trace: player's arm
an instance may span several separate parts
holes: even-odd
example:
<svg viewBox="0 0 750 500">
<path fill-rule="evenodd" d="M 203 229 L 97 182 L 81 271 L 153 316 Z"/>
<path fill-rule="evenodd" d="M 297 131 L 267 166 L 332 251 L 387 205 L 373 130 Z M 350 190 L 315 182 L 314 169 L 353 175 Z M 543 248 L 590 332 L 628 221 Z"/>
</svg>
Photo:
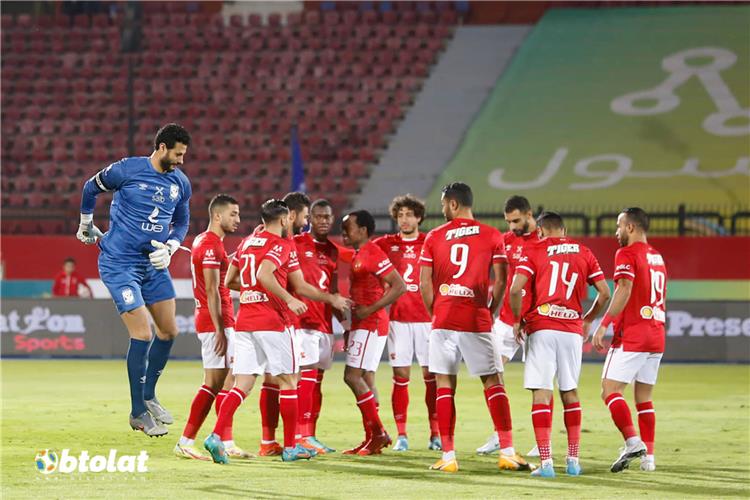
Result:
<svg viewBox="0 0 750 500">
<path fill-rule="evenodd" d="M 222 314 L 222 309 L 221 298 L 219 290 L 220 272 L 219 268 L 204 268 L 203 272 L 208 308 L 215 330 L 215 352 L 220 356 L 226 355 L 226 338 L 224 332 L 224 324 Z"/>
<path fill-rule="evenodd" d="M 381 278 L 387 286 L 386 290 L 382 297 L 374 303 L 367 306 L 357 306 L 354 312 L 359 319 L 363 319 L 377 311 L 393 303 L 406 292 L 406 285 L 398 271 L 393 269 Z"/>
<path fill-rule="evenodd" d="M 279 284 L 274 274 L 277 268 L 276 264 L 268 259 L 264 259 L 258 268 L 256 277 L 258 281 L 268 292 L 273 294 L 286 303 L 290 310 L 296 314 L 300 315 L 307 311 L 307 306 L 301 301 L 292 296 L 286 289 Z"/>
<path fill-rule="evenodd" d="M 592 341 L 593 345 L 598 349 L 604 349 L 603 339 L 607 328 L 624 309 L 631 295 L 633 285 L 632 281 L 626 278 L 622 278 L 617 281 L 617 285 L 608 309 L 602 321 L 597 329 Z"/>
<path fill-rule="evenodd" d="M 171 219 L 171 228 L 165 244 L 153 239 L 151 243 L 156 250 L 149 254 L 149 258 L 156 269 L 166 269 L 171 262 L 171 257 L 178 249 L 185 237 L 189 228 L 189 221 L 190 217 L 189 206 L 189 201 L 192 193 L 190 184 L 186 183 L 183 187 L 183 192 L 181 200 L 176 206 Z"/>
<path fill-rule="evenodd" d="M 231 290 L 237 291 L 241 291 L 240 272 L 238 267 L 233 263 L 229 265 L 225 278 L 225 286 Z"/>
<path fill-rule="evenodd" d="M 422 265 L 420 272 L 420 292 L 426 308 L 430 316 L 432 316 L 433 312 L 434 292 L 432 280 L 432 267 L 428 266 Z"/>
<path fill-rule="evenodd" d="M 332 294 L 319 289 L 308 283 L 304 278 L 303 272 L 299 269 L 292 272 L 288 275 L 289 284 L 294 292 L 308 299 L 329 304 L 335 309 L 343 311 L 350 307 L 351 301 L 348 299 L 338 294 Z"/>
<path fill-rule="evenodd" d="M 509 303 L 514 319 L 514 324 L 513 326 L 515 339 L 519 343 L 523 342 L 524 334 L 522 330 L 521 330 L 523 290 L 530 278 L 525 274 L 516 272 L 514 275 L 509 292 Z"/>
<path fill-rule="evenodd" d="M 493 262 L 493 272 L 495 279 L 492 291 L 492 301 L 490 305 L 490 311 L 492 316 L 494 317 L 498 309 L 503 302 L 503 295 L 506 288 L 507 274 L 507 264 L 504 260 L 499 262 Z"/>
<path fill-rule="evenodd" d="M 604 278 L 594 282 L 594 286 L 597 292 L 597 295 L 590 309 L 583 317 L 583 326 L 584 342 L 588 341 L 591 325 L 594 319 L 597 318 L 608 302 L 611 296 L 610 290 Z"/>
<path fill-rule="evenodd" d="M 98 172 L 84 183 L 81 201 L 79 226 L 76 237 L 85 244 L 93 244 L 104 235 L 93 223 L 93 212 L 95 208 L 97 196 L 105 192 L 110 192 L 118 190 L 126 180 L 126 172 L 122 161 L 119 161 Z"/>
</svg>

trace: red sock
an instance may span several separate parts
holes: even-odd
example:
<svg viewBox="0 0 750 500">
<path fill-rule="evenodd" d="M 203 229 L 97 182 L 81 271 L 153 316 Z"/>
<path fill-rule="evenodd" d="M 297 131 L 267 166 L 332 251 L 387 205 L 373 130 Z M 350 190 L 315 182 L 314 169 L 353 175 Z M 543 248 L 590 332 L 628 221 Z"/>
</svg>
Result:
<svg viewBox="0 0 750 500">
<path fill-rule="evenodd" d="M 512 422 L 509 401 L 503 385 L 498 384 L 484 390 L 486 402 L 496 430 L 498 434 L 501 449 L 513 447 L 512 428 Z"/>
<path fill-rule="evenodd" d="M 436 405 L 438 417 L 439 428 L 443 452 L 454 451 L 454 434 L 456 414 L 454 400 L 454 391 L 450 388 L 447 387 L 443 388 L 437 388 L 436 393 Z"/>
<path fill-rule="evenodd" d="M 439 431 L 436 404 L 436 390 L 437 392 L 436 381 L 434 375 L 430 375 L 431 378 L 424 378 L 425 388 L 425 403 L 427 407 L 430 429 L 430 439 L 439 435 Z"/>
<path fill-rule="evenodd" d="M 212 390 L 207 385 L 202 385 L 192 401 L 189 416 L 182 435 L 186 438 L 191 439 L 195 439 L 197 432 L 205 420 L 211 408 L 215 396 Z"/>
<path fill-rule="evenodd" d="M 218 392 L 218 393 L 215 398 L 215 404 L 214 406 L 216 415 L 218 416 L 220 408 L 220 407 L 228 392 L 228 391 L 223 389 Z"/>
<path fill-rule="evenodd" d="M 647 448 L 647 454 L 654 455 L 655 428 L 656 423 L 655 412 L 652 400 L 644 403 L 637 404 L 636 407 L 638 414 L 638 421 L 641 438 Z"/>
<path fill-rule="evenodd" d="M 384 430 L 383 426 L 378 414 L 377 406 L 375 402 L 375 398 L 372 392 L 368 390 L 368 392 L 356 397 L 358 407 L 362 413 L 366 434 L 369 428 L 371 434 L 382 434 Z"/>
<path fill-rule="evenodd" d="M 408 387 L 409 379 L 395 376 L 393 378 L 392 403 L 393 414 L 397 428 L 398 435 L 406 435 L 407 414 L 409 401 Z"/>
<path fill-rule="evenodd" d="M 550 446 L 551 424 L 551 410 L 548 404 L 533 404 L 531 413 L 535 436 L 540 455 L 540 460 L 547 460 L 551 459 Z"/>
<path fill-rule="evenodd" d="M 213 431 L 214 433 L 218 434 L 223 441 L 229 440 L 226 436 L 222 434 L 226 429 L 232 429 L 233 416 L 237 409 L 245 399 L 246 394 L 236 387 L 229 391 L 224 401 L 221 406 L 218 418 Z"/>
<path fill-rule="evenodd" d="M 296 445 L 296 441 L 295 437 L 297 428 L 298 416 L 298 397 L 296 388 L 291 390 L 281 390 L 279 398 L 279 408 L 284 428 L 284 441 L 283 446 L 286 448 L 292 448 Z"/>
<path fill-rule="evenodd" d="M 568 440 L 568 457 L 578 457 L 579 451 L 580 436 L 581 430 L 582 411 L 579 401 L 568 405 L 564 405 L 564 421 L 567 432 Z"/>
<path fill-rule="evenodd" d="M 637 436 L 632 420 L 631 413 L 628 405 L 623 396 L 619 393 L 613 393 L 608 396 L 605 401 L 608 407 L 614 422 L 622 434 L 625 440 Z"/>
<path fill-rule="evenodd" d="M 260 392 L 259 402 L 262 426 L 262 441 L 265 443 L 276 442 L 275 432 L 278 426 L 279 414 L 279 386 L 274 384 L 268 384 L 264 383 Z"/>
<path fill-rule="evenodd" d="M 312 403 L 312 412 L 310 424 L 311 429 L 310 430 L 312 436 L 316 436 L 316 427 L 318 418 L 319 418 L 322 405 L 323 396 L 322 391 L 322 383 L 324 376 L 324 370 L 318 370 L 317 375 L 317 381 L 313 392 Z"/>
<path fill-rule="evenodd" d="M 312 435 L 311 430 L 313 395 L 317 381 L 317 369 L 309 369 L 301 372 L 297 391 L 298 397 L 298 433 L 304 438 Z"/>
</svg>

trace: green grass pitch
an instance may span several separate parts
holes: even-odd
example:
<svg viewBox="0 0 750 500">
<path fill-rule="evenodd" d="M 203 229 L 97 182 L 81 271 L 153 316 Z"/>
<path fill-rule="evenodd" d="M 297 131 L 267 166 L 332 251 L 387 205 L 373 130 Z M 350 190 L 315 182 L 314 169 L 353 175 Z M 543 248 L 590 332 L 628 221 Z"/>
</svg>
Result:
<svg viewBox="0 0 750 500">
<path fill-rule="evenodd" d="M 632 469 L 616 475 L 607 470 L 622 442 L 599 396 L 599 365 L 584 364 L 580 389 L 584 411 L 581 456 L 584 475 L 575 479 L 563 475 L 566 441 L 559 398 L 555 406 L 553 444 L 558 475 L 554 480 L 532 479 L 526 473 L 498 472 L 494 457 L 478 457 L 472 451 L 488 437 L 491 427 L 479 381 L 463 373 L 459 378 L 456 446 L 461 470 L 456 476 L 427 470 L 439 455 L 426 450 L 427 432 L 421 376 L 413 370 L 409 423 L 411 452 L 399 453 L 388 450 L 378 457 L 348 457 L 338 453 L 303 463 L 284 464 L 276 457 L 222 465 L 177 459 L 171 451 L 182 430 L 191 400 L 202 379 L 199 362 L 171 361 L 159 385 L 157 395 L 177 418 L 167 437 L 149 439 L 127 427 L 128 395 L 124 361 L 2 361 L 2 498 L 204 498 L 223 497 L 324 499 L 331 498 L 478 498 L 535 496 L 539 498 L 696 497 L 750 496 L 750 371 L 746 365 L 663 365 L 655 394 L 657 416 L 656 473 L 641 473 L 635 461 Z M 44 448 L 106 455 L 111 448 L 133 456 L 145 449 L 149 455 L 148 473 L 39 474 L 33 465 L 36 451 Z M 361 441 L 361 421 L 352 397 L 342 380 L 343 364 L 336 364 L 325 378 L 323 410 L 317 436 L 340 451 Z M 506 383 L 512 406 L 516 448 L 523 454 L 533 446 L 529 395 L 522 387 L 522 364 L 514 363 L 506 368 Z M 238 444 L 256 452 L 260 431 L 257 390 L 253 390 L 235 419 L 235 439 Z M 390 369 L 384 362 L 378 375 L 382 419 L 393 436 L 395 430 L 390 407 Z M 215 420 L 213 413 L 198 436 L 203 439 Z M 626 395 L 633 409 L 631 392 Z"/>
</svg>

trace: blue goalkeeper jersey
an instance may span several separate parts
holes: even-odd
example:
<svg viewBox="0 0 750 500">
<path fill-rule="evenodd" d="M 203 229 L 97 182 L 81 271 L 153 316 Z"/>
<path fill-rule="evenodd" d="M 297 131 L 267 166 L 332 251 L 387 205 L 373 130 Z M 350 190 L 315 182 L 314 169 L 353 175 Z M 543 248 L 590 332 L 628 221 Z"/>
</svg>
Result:
<svg viewBox="0 0 750 500">
<path fill-rule="evenodd" d="M 163 242 L 172 239 L 182 242 L 187 233 L 189 222 L 189 201 L 192 191 L 189 179 L 180 169 L 165 173 L 159 173 L 153 168 L 148 157 L 129 157 L 116 162 L 99 172 L 84 184 L 81 206 L 81 214 L 92 214 L 99 194 L 112 191 L 114 195 L 111 205 L 109 229 L 99 243 L 102 252 L 113 258 L 133 261 L 147 259 L 150 252 L 154 251 L 151 240 Z"/>
</svg>

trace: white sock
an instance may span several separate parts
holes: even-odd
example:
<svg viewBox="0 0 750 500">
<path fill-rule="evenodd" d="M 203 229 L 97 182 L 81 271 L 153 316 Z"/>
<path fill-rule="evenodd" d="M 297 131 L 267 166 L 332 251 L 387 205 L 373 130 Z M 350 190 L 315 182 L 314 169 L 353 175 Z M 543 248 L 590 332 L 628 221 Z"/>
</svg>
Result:
<svg viewBox="0 0 750 500">
<path fill-rule="evenodd" d="M 500 450 L 502 455 L 510 456 L 514 456 L 516 453 L 514 447 L 508 447 Z"/>
<path fill-rule="evenodd" d="M 640 442 L 641 440 L 639 437 L 635 436 L 634 437 L 628 438 L 625 442 L 626 446 L 629 447 L 634 446 Z"/>
<path fill-rule="evenodd" d="M 223 441 L 225 448 L 233 448 L 235 445 L 233 440 L 229 440 L 227 441 Z"/>
<path fill-rule="evenodd" d="M 186 438 L 185 436 L 181 436 L 179 440 L 178 444 L 182 446 L 193 446 L 195 441 L 192 439 Z"/>
<path fill-rule="evenodd" d="M 454 460 L 455 458 L 455 450 L 452 451 L 442 452 L 442 459 L 443 461 L 447 461 Z"/>
<path fill-rule="evenodd" d="M 653 454 L 649 455 L 646 455 L 644 459 L 650 462 L 655 463 L 655 458 Z"/>
</svg>

